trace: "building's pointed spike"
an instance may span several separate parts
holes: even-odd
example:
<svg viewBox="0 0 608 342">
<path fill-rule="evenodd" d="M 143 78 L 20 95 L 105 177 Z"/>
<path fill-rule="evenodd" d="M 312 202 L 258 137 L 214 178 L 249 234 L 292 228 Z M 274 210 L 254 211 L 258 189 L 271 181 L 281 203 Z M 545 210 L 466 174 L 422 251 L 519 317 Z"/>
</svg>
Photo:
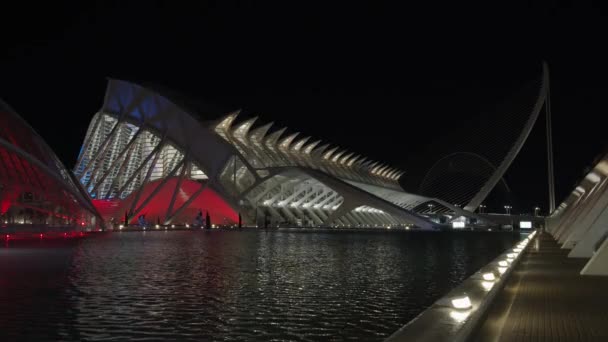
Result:
<svg viewBox="0 0 608 342">
<path fill-rule="evenodd" d="M 361 165 L 360 165 L 363 170 L 367 171 L 369 167 L 373 162 L 373 160 L 369 159 L 366 157 L 360 161 Z"/>
<path fill-rule="evenodd" d="M 275 150 L 277 141 L 278 141 L 280 137 L 284 132 L 288 128 L 284 127 L 272 133 L 267 135 L 264 140 L 267 147 L 272 150 Z"/>
<path fill-rule="evenodd" d="M 294 132 L 296 133 L 293 133 L 281 140 L 278 145 L 280 150 L 286 153 L 289 151 L 290 144 L 291 144 L 296 137 L 297 136 L 299 135 L 299 132 Z"/>
<path fill-rule="evenodd" d="M 297 153 L 300 152 L 301 149 L 304 144 L 312 137 L 308 136 L 307 136 L 300 139 L 296 142 L 291 145 L 293 145 L 292 148 L 291 147 L 293 153 Z"/>
<path fill-rule="evenodd" d="M 312 154 L 311 153 L 315 148 L 317 146 L 321 143 L 322 140 L 317 140 L 313 142 L 306 145 L 303 149 L 304 153 L 308 155 Z"/>
<path fill-rule="evenodd" d="M 311 156 L 315 158 L 322 159 L 325 152 L 330 146 L 330 144 L 325 144 L 321 146 L 316 148 L 315 148 L 311 154 Z"/>
<path fill-rule="evenodd" d="M 377 162 L 374 164 L 373 165 L 371 169 L 371 173 L 375 175 L 377 173 L 378 169 L 379 169 L 384 165 L 378 162 Z"/>
<path fill-rule="evenodd" d="M 343 155 L 348 151 L 346 150 L 342 150 L 336 153 L 332 156 L 332 162 L 337 163 L 341 156 Z"/>
<path fill-rule="evenodd" d="M 228 132 L 230 129 L 232 124 L 238 115 L 240 114 L 241 110 L 237 110 L 237 111 L 232 112 L 223 117 L 219 119 L 217 123 L 214 127 L 216 131 L 220 130 L 224 132 Z"/>
<path fill-rule="evenodd" d="M 258 118 L 259 117 L 255 117 L 244 121 L 232 129 L 232 135 L 238 139 L 244 142 L 247 135 L 251 127 Z"/>
<path fill-rule="evenodd" d="M 334 153 L 340 148 L 337 146 L 333 148 L 326 152 L 325 153 L 322 159 L 329 160 L 333 154 Z"/>
<path fill-rule="evenodd" d="M 345 165 L 350 158 L 354 155 L 354 152 L 350 152 L 340 159 L 340 163 L 341 165 Z"/>
<path fill-rule="evenodd" d="M 392 169 L 387 175 L 386 177 L 392 180 L 393 178 L 394 180 L 394 176 L 400 171 L 397 169 Z"/>
<path fill-rule="evenodd" d="M 249 135 L 251 140 L 259 144 L 266 135 L 270 128 L 274 123 L 275 122 L 271 122 L 256 128 L 255 129 L 250 131 Z"/>
<path fill-rule="evenodd" d="M 362 167 L 363 165 L 364 164 L 370 160 L 367 157 L 363 156 L 361 156 L 361 157 L 356 163 L 360 166 Z"/>
<path fill-rule="evenodd" d="M 382 164 L 378 166 L 373 173 L 379 176 L 386 166 L 385 164 Z"/>
<path fill-rule="evenodd" d="M 347 160 L 346 165 L 349 167 L 353 166 L 354 163 L 358 161 L 361 156 L 359 155 L 355 155 L 353 156 Z"/>
</svg>

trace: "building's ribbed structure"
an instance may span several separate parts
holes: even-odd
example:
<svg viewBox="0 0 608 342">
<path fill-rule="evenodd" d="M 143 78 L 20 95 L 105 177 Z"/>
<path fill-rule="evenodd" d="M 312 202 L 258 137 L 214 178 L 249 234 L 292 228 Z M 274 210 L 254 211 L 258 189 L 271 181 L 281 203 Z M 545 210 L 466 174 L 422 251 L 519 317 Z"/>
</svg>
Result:
<svg viewBox="0 0 608 342">
<path fill-rule="evenodd" d="M 6 104 L 0 100 L 0 227 L 22 227 L 21 231 L 29 231 L 26 227 L 36 228 L 36 232 L 43 232 L 48 228 L 59 226 L 76 230 L 91 230 L 101 228 L 103 223 L 87 195 L 40 136 L 14 111 Z M 0 230 L 4 233 L 10 231 Z"/>
<path fill-rule="evenodd" d="M 423 228 L 431 228 L 436 225 L 429 218 L 416 213 L 415 208 L 424 208 L 428 202 L 458 215 L 475 216 L 443 201 L 402 192 L 398 182 L 404 171 L 299 133 L 286 133 L 287 128 L 276 128 L 271 124 L 259 124 L 255 118 L 238 122 L 238 112 L 232 113 L 217 121 L 201 121 L 202 113 L 194 113 L 173 103 L 169 98 L 150 89 L 121 80 L 110 80 L 104 105 L 91 122 L 74 173 L 107 218 L 120 221 L 126 214 L 131 221 L 144 214 L 149 221 L 167 224 L 189 223 L 199 211 L 209 212 L 214 224 L 234 224 L 239 214 L 246 224 L 260 224 L 264 219 L 274 225 L 371 227 L 412 225 Z"/>
</svg>

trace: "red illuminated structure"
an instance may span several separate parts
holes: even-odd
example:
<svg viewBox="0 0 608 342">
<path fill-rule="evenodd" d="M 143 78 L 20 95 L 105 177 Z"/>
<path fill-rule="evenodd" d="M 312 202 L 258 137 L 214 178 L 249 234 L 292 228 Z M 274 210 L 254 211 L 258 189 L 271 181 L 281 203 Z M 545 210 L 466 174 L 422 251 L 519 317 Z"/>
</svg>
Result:
<svg viewBox="0 0 608 342">
<path fill-rule="evenodd" d="M 205 213 L 209 212 L 212 224 L 219 226 L 224 225 L 235 225 L 238 221 L 238 213 L 225 202 L 216 192 L 209 188 L 204 188 L 197 196 L 193 197 L 203 185 L 195 180 L 184 179 L 179 186 L 173 207 L 181 209 L 173 213 L 171 222 L 186 223 L 192 223 L 193 218 L 197 215 L 199 211 Z M 156 180 L 145 184 L 137 201 L 136 208 L 140 208 L 137 215 L 144 215 L 147 222 L 153 223 L 160 222 L 164 223 L 166 212 L 169 206 L 172 195 L 179 183 L 179 177 L 171 177 L 152 198 L 151 195 L 163 180 Z M 102 215 L 110 219 L 128 211 L 136 200 L 137 194 L 133 193 L 123 201 L 101 200 L 93 200 L 94 204 Z M 131 216 L 128 224 L 137 224 L 138 217 Z M 150 201 L 144 200 L 151 197 Z"/>
<path fill-rule="evenodd" d="M 96 230 L 102 228 L 103 222 L 86 193 L 43 140 L 33 129 L 6 104 L 0 100 L 0 233 L 6 239 L 16 239 L 23 236 L 35 236 L 41 238 L 47 236 L 72 236 L 74 232 Z"/>
</svg>

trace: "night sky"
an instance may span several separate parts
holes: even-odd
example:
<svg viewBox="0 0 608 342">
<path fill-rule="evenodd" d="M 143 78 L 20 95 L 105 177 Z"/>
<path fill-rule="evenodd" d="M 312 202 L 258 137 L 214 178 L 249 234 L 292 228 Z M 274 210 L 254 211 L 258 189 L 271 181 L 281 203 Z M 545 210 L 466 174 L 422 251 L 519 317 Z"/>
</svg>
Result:
<svg viewBox="0 0 608 342">
<path fill-rule="evenodd" d="M 427 9 L 376 5 L 329 7 L 287 5 L 219 4 L 200 2 L 198 7 L 167 5 L 171 2 L 147 2 L 127 5 L 117 2 L 70 4 L 24 4 L 19 8 L 1 8 L 0 95 L 43 136 L 68 167 L 72 168 L 89 122 L 102 103 L 107 77 L 157 84 L 176 90 L 197 101 L 207 103 L 222 112 L 242 108 L 245 117 L 259 115 L 262 122 L 272 121 L 406 170 L 416 170 L 421 154 L 431 141 L 454 129 L 467 133 L 465 122 L 491 111 L 497 103 L 540 74 L 543 59 L 550 64 L 557 195 L 558 204 L 584 174 L 594 158 L 606 148 L 604 121 L 608 91 L 606 37 L 608 17 L 599 9 L 549 5 L 534 7 L 452 9 L 438 5 Z M 547 210 L 544 122 L 540 122 L 506 176 L 516 211 L 530 211 L 535 204 Z M 218 118 L 218 113 L 209 113 L 209 119 Z"/>
</svg>

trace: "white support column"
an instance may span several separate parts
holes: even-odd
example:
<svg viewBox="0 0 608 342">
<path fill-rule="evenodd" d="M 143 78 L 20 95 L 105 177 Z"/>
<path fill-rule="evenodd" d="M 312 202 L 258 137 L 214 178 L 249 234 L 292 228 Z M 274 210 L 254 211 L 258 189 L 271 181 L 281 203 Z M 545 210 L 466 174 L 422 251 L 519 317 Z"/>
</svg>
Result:
<svg viewBox="0 0 608 342">
<path fill-rule="evenodd" d="M 179 168 L 185 166 L 185 160 L 183 157 L 180 162 L 176 164 L 169 174 L 165 176 L 162 180 L 148 196 L 135 210 L 131 209 L 132 212 L 128 214 L 129 219 L 135 217 L 156 195 L 161 189 L 165 186 L 169 179 L 173 177 Z M 138 201 L 133 201 L 131 208 L 135 207 Z"/>
<path fill-rule="evenodd" d="M 118 163 L 121 162 L 122 167 L 123 156 L 129 152 L 130 152 L 133 147 L 135 142 L 143 130 L 144 129 L 138 129 L 136 133 L 131 137 L 131 139 L 125 146 L 112 161 L 106 171 L 102 175 L 96 182 L 96 183 L 90 193 L 95 193 L 99 187 L 103 184 L 105 180 L 112 172 Z M 104 196 L 98 196 L 98 198 L 105 197 L 105 193 Z M 110 189 L 107 191 L 109 192 L 112 190 Z M 93 173 L 90 174 L 93 175 Z"/>
<path fill-rule="evenodd" d="M 320 202 L 316 204 L 313 205 L 313 208 L 316 208 L 323 209 L 326 204 L 334 199 L 339 197 L 339 195 L 337 192 L 333 192 L 333 194 L 326 195 L 328 196 Z"/>
<path fill-rule="evenodd" d="M 166 135 L 164 133 L 159 142 L 140 164 L 139 166 L 133 173 L 125 182 L 121 188 L 117 192 L 118 196 L 123 193 L 134 180 L 142 170 L 151 158 L 153 159 L 146 176 L 143 182 L 139 186 L 141 191 L 141 188 L 147 181 L 161 152 L 164 145 Z"/>
<path fill-rule="evenodd" d="M 318 202 L 324 198 L 328 193 L 332 191 L 330 188 L 326 187 L 321 187 L 319 192 L 313 195 L 315 196 L 310 199 L 310 200 L 304 203 L 303 201 L 302 206 L 306 208 L 311 208 Z"/>
<path fill-rule="evenodd" d="M 294 185 L 293 193 L 289 196 L 286 198 L 278 202 L 279 206 L 285 206 L 285 207 L 289 206 L 291 201 L 303 193 L 305 193 L 309 188 L 310 187 L 306 184 L 299 184 L 295 186 Z"/>
<path fill-rule="evenodd" d="M 321 209 L 318 209 L 314 208 L 310 210 L 314 212 L 320 218 L 322 222 L 320 223 L 324 223 L 328 217 L 327 213 Z"/>
<path fill-rule="evenodd" d="M 573 227 L 570 233 L 565 238 L 562 248 L 567 249 L 572 249 L 588 230 L 591 224 L 608 204 L 608 188 L 604 187 L 605 183 L 604 181 L 600 187 L 600 188 L 588 202 L 585 209 L 577 219 L 573 221 L 572 226 Z"/>
<path fill-rule="evenodd" d="M 368 220 L 359 213 L 361 212 L 358 212 L 355 210 L 352 211 L 353 216 L 354 216 L 360 221 L 362 225 L 366 225 L 369 224 Z"/>
<path fill-rule="evenodd" d="M 584 213 L 588 210 L 588 208 L 591 204 L 591 200 L 594 196 L 594 190 L 597 185 L 596 183 L 594 186 L 590 187 L 588 185 L 589 190 L 585 191 L 578 202 L 578 204 L 573 213 L 557 236 L 557 240 L 559 244 L 563 244 L 566 240 L 569 235 L 576 229 L 575 222 L 583 217 Z M 582 187 L 579 186 L 580 189 L 584 191 Z"/>
<path fill-rule="evenodd" d="M 302 207 L 304 203 L 303 202 L 318 195 L 320 190 L 318 186 L 313 185 L 308 187 L 309 192 L 304 196 L 300 199 L 292 204 L 296 205 L 296 207 Z"/>
<path fill-rule="evenodd" d="M 286 206 L 284 207 L 280 207 L 281 211 L 286 214 L 289 218 L 295 222 L 297 219 L 297 217 L 289 210 L 291 209 Z"/>
<path fill-rule="evenodd" d="M 329 210 L 334 211 L 332 210 L 336 210 L 332 207 L 339 205 L 340 203 L 343 199 L 341 196 L 334 196 L 333 199 L 323 206 L 325 207 L 327 206 Z"/>
<path fill-rule="evenodd" d="M 303 210 L 309 213 L 309 214 L 313 219 L 315 223 L 319 225 L 323 223 L 323 219 L 317 215 L 313 209 L 311 208 L 303 208 Z"/>
<path fill-rule="evenodd" d="M 593 255 L 592 257 L 579 274 L 583 275 L 589 275 L 604 276 L 608 275 L 608 239 L 604 239 L 597 251 Z"/>
<path fill-rule="evenodd" d="M 572 217 L 575 216 L 578 211 L 578 205 L 579 205 L 583 195 L 579 193 L 579 195 L 574 203 L 568 207 L 569 209 L 560 220 L 559 225 L 555 229 L 552 236 L 556 239 L 559 239 L 563 231 L 567 229 L 569 223 Z"/>
<path fill-rule="evenodd" d="M 270 206 L 274 204 L 285 192 L 287 190 L 286 187 L 293 187 L 294 185 L 290 183 L 283 183 L 278 186 L 279 190 L 277 193 L 268 200 L 263 201 L 263 204 L 266 205 Z"/>
<path fill-rule="evenodd" d="M 368 224 L 368 225 L 373 226 L 379 225 L 378 224 L 377 218 L 372 215 L 368 212 L 362 211 L 358 213 L 363 217 L 367 218 Z"/>
<path fill-rule="evenodd" d="M 185 202 L 177 209 L 176 209 L 174 213 L 170 215 L 168 219 L 165 222 L 165 224 L 171 224 L 174 218 L 181 214 L 181 212 L 187 208 L 207 187 L 209 183 L 208 182 L 203 185 L 202 183 L 198 190 L 192 194 L 190 198 Z"/>
<path fill-rule="evenodd" d="M 178 179 L 169 203 L 165 216 L 164 221 L 167 222 L 172 215 L 173 209 L 177 195 L 180 191 L 183 180 L 186 175 L 189 168 L 188 154 L 186 153 L 187 154 L 183 157 L 185 161 L 183 165 Z"/>
<path fill-rule="evenodd" d="M 162 151 L 162 148 L 155 153 L 153 159 L 152 157 L 152 162 L 146 171 L 146 175 L 136 191 L 134 191 L 135 193 L 134 199 L 130 207 L 129 212 L 132 212 L 135 208 L 136 204 L 137 204 L 145 186 L 150 178 L 153 170 L 158 159 Z M 123 192 L 129 184 L 129 182 L 126 182 L 121 190 L 119 190 L 119 194 Z M 147 162 L 140 164 L 140 168 L 144 167 Z M 135 177 L 137 173 L 134 173 L 132 177 Z"/>
<path fill-rule="evenodd" d="M 585 234 L 574 247 L 568 256 L 574 258 L 588 258 L 592 256 L 594 247 L 597 243 L 604 235 L 608 230 L 608 207 L 604 207 L 602 211 L 592 224 Z"/>
</svg>

